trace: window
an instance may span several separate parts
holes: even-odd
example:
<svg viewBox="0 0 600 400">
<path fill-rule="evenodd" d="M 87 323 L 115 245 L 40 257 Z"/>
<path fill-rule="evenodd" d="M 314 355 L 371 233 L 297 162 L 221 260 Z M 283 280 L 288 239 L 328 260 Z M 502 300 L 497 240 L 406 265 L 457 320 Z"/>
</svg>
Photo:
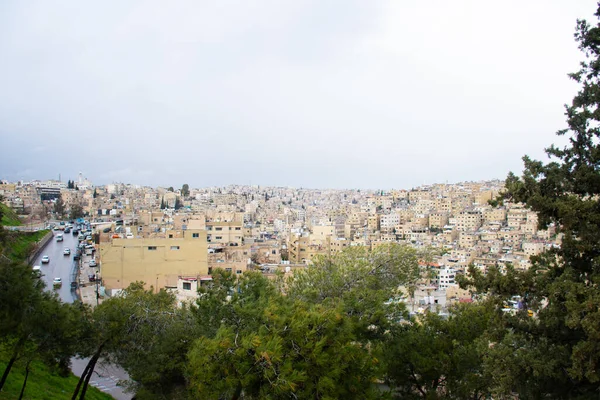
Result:
<svg viewBox="0 0 600 400">
<path fill-rule="evenodd" d="M 209 275 L 212 274 L 212 267 L 208 267 L 208 273 Z"/>
<path fill-rule="evenodd" d="M 276 254 L 276 250 L 272 250 L 272 254 L 275 255 Z"/>
<path fill-rule="evenodd" d="M 199 238 L 199 233 L 192 233 L 192 238 Z"/>
<path fill-rule="evenodd" d="M 191 290 L 191 283 L 189 282 L 183 282 L 183 290 Z"/>
<path fill-rule="evenodd" d="M 232 272 L 232 268 L 225 268 L 226 272 Z"/>
<path fill-rule="evenodd" d="M 158 250 L 157 249 L 157 247 L 155 246 L 148 246 L 148 248 L 146 248 L 150 251 Z"/>
<path fill-rule="evenodd" d="M 240 231 L 242 229 L 239 227 L 235 227 L 236 232 L 237 231 Z"/>
<path fill-rule="evenodd" d="M 220 240 L 218 239 L 222 239 L 222 236 L 216 236 L 215 239 Z"/>
<path fill-rule="evenodd" d="M 180 246 L 170 246 L 170 250 L 179 250 L 180 248 Z"/>
<path fill-rule="evenodd" d="M 236 272 L 237 274 L 241 274 L 242 272 L 242 270 L 237 270 Z"/>
<path fill-rule="evenodd" d="M 222 231 L 222 227 L 216 227 L 215 230 L 218 231 Z"/>
<path fill-rule="evenodd" d="M 168 238 L 169 236 L 169 238 L 173 238 L 173 234 L 169 234 Z"/>
</svg>

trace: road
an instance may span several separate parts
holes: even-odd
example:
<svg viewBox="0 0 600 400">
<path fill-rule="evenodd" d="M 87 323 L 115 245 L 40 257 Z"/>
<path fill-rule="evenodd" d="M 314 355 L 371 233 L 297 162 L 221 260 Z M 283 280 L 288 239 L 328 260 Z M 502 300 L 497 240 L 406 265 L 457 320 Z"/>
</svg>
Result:
<svg viewBox="0 0 600 400">
<path fill-rule="evenodd" d="M 70 276 L 76 266 L 73 261 L 72 254 L 68 256 L 62 254 L 66 246 L 74 252 L 78 243 L 76 235 L 75 238 L 71 233 L 63 234 L 64 240 L 61 242 L 56 242 L 56 237 L 59 232 L 54 232 L 54 239 L 46 245 L 46 246 L 36 259 L 33 264 L 41 266 L 44 281 L 48 290 L 53 290 L 53 279 L 59 276 L 62 280 L 62 286 L 55 290 L 63 302 L 70 303 L 78 299 L 75 293 L 71 291 L 70 284 L 71 280 Z M 49 264 L 41 264 L 41 258 L 45 255 L 49 256 L 50 260 Z"/>
<path fill-rule="evenodd" d="M 72 233 L 63 234 L 64 241 L 60 242 L 56 242 L 56 236 L 59 232 L 55 231 L 53 240 L 48 243 L 35 260 L 34 265 L 40 265 L 42 270 L 43 278 L 48 290 L 55 290 L 63 302 L 71 303 L 78 299 L 75 291 L 72 291 L 70 286 L 71 280 L 71 275 L 78 266 L 73 261 L 73 254 L 78 243 L 77 236 L 73 236 Z M 90 380 L 90 384 L 109 394 L 118 400 L 130 400 L 133 396 L 128 393 L 124 393 L 123 388 L 117 385 L 119 380 L 127 380 L 128 376 L 126 372 L 117 366 L 105 365 L 100 362 L 96 366 L 93 376 Z M 75 375 L 80 377 L 89 359 L 85 359 L 71 358 L 71 369 Z M 62 286 L 57 289 L 53 289 L 53 279 L 59 276 L 62 280 Z M 45 255 L 49 256 L 50 260 L 49 264 L 41 264 L 41 258 Z M 66 246 L 69 248 L 72 254 L 68 256 L 62 254 Z"/>
</svg>

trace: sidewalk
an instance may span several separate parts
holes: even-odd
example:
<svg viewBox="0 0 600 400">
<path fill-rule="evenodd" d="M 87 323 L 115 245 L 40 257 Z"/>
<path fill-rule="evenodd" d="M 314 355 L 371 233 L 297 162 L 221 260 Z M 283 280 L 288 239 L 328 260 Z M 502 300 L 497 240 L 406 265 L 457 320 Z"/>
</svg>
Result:
<svg viewBox="0 0 600 400">
<path fill-rule="evenodd" d="M 99 295 L 100 286 L 101 282 L 98 281 L 90 282 L 89 277 L 91 275 L 99 276 L 99 266 L 91 267 L 89 266 L 89 262 L 93 259 L 97 251 L 92 256 L 83 254 L 79 262 L 79 281 L 78 279 L 79 286 L 78 293 L 80 298 L 83 303 L 95 306 L 101 303 L 102 299 Z"/>
</svg>

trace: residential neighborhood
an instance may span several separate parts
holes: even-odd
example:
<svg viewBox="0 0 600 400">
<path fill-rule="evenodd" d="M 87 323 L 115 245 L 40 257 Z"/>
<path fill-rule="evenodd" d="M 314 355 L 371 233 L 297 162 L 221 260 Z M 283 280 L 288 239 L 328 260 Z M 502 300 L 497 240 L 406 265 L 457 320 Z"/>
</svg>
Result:
<svg viewBox="0 0 600 400">
<path fill-rule="evenodd" d="M 193 188 L 157 188 L 120 183 L 95 186 L 80 174 L 78 179 L 66 183 L 61 181 L 1 182 L 0 188 L 5 204 L 24 216 L 24 220 L 33 226 L 40 226 L 57 217 L 57 203 L 62 203 L 63 218 L 86 216 L 94 226 L 94 243 L 102 296 L 112 296 L 138 280 L 154 290 L 166 289 L 176 292 L 180 302 L 194 300 L 198 286 L 210 281 L 212 272 L 220 268 L 240 275 L 248 269 L 257 269 L 269 276 L 293 273 L 296 269 L 310 267 L 316 258 L 331 256 L 350 246 L 365 246 L 371 249 L 386 243 L 403 243 L 428 252 L 430 259 L 422 261 L 422 268 L 427 271 L 409 305 L 411 311 L 418 313 L 427 310 L 445 311 L 452 303 L 471 301 L 470 293 L 457 287 L 456 276 L 467 273 L 468 266 L 473 265 L 483 272 L 491 265 L 526 270 L 531 264 L 530 258 L 561 243 L 552 225 L 546 230 L 539 230 L 536 214 L 520 204 L 508 202 L 496 208 L 488 204 L 503 191 L 503 181 L 469 182 L 425 185 L 409 189 L 389 190 L 344 190 L 230 185 L 225 187 Z"/>
</svg>

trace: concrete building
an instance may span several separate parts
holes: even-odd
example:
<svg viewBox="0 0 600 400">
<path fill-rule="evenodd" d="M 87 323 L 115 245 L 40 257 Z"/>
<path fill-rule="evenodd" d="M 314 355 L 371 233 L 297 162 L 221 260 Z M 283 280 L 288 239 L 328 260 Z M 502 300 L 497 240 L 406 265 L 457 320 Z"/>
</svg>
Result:
<svg viewBox="0 0 600 400">
<path fill-rule="evenodd" d="M 207 250 L 206 232 L 201 230 L 188 230 L 183 232 L 182 238 L 115 239 L 100 245 L 100 257 L 102 278 L 107 291 L 126 288 L 130 284 L 137 281 L 143 281 L 146 288 L 154 287 L 156 289 L 168 287 L 177 287 L 179 276 L 189 276 L 208 275 Z"/>
</svg>

